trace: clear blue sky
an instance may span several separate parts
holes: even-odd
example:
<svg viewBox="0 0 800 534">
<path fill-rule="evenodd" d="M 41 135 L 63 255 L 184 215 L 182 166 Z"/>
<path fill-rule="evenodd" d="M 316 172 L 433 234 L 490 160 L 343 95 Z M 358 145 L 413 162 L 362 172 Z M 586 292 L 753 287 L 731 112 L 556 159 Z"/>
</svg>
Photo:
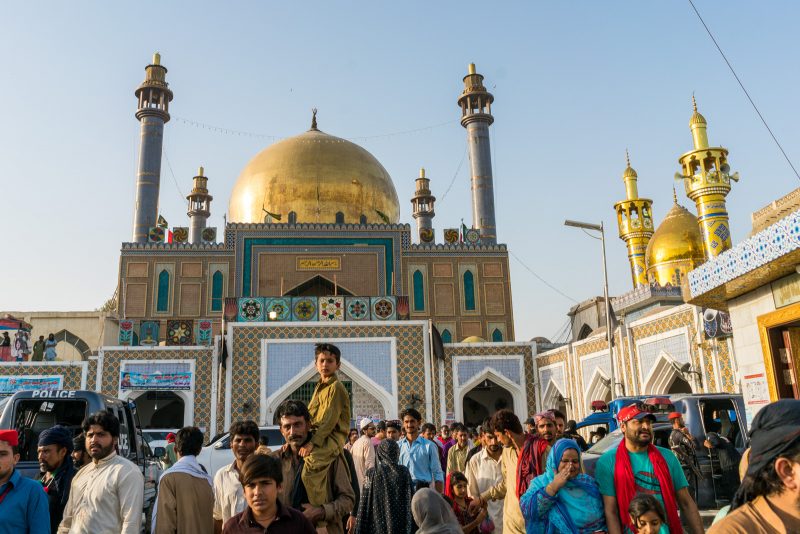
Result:
<svg viewBox="0 0 800 534">
<path fill-rule="evenodd" d="M 342 137 L 371 136 L 358 142 L 376 156 L 392 175 L 401 201 L 403 222 L 410 222 L 410 198 L 419 166 L 426 167 L 437 202 L 436 232 L 471 220 L 467 163 L 456 173 L 466 148 L 456 103 L 468 62 L 475 62 L 495 98 L 492 132 L 498 237 L 536 273 L 577 301 L 602 292 L 599 243 L 561 224 L 566 217 L 608 224 L 611 294 L 631 289 L 624 244 L 617 239 L 613 204 L 625 195 L 621 180 L 626 146 L 638 172 L 641 195 L 653 198 L 656 221 L 669 209 L 678 156 L 692 147 L 688 124 L 692 91 L 709 123 L 710 141 L 728 147 L 731 167 L 742 175 L 728 199 L 735 243 L 748 235 L 751 212 L 799 185 L 686 1 L 668 2 L 231 2 L 202 5 L 198 2 L 48 2 L 18 3 L 4 11 L 0 43 L 5 52 L 0 90 L 0 172 L 5 248 L 0 310 L 94 310 L 114 293 L 120 243 L 130 239 L 138 136 L 134 92 L 154 51 L 160 50 L 175 97 L 165 135 L 165 160 L 162 166 L 161 212 L 173 226 L 186 224 L 186 193 L 198 166 L 205 165 L 213 198 L 211 225 L 221 226 L 230 191 L 242 167 L 271 139 L 221 134 L 184 124 L 177 117 L 233 129 L 277 136 L 290 136 L 308 129 L 311 106 L 319 108 L 320 129 Z M 800 7 L 794 2 L 695 1 L 795 165 L 799 164 L 797 24 Z M 573 302 L 549 289 L 511 258 L 516 339 L 555 335 Z M 445 125 L 407 135 L 371 137 L 449 122 Z"/>
</svg>

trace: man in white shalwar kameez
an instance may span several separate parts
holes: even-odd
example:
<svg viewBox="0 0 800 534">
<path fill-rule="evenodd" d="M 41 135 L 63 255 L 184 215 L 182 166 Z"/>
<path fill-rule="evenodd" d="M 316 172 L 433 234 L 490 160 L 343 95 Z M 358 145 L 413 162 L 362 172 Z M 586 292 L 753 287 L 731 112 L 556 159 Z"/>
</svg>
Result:
<svg viewBox="0 0 800 534">
<path fill-rule="evenodd" d="M 137 465 L 116 453 L 120 434 L 120 424 L 117 418 L 109 412 L 102 411 L 89 416 L 82 425 L 86 440 L 86 448 L 92 460 L 75 475 L 58 534 L 140 534 L 142 526 L 144 479 Z"/>
</svg>

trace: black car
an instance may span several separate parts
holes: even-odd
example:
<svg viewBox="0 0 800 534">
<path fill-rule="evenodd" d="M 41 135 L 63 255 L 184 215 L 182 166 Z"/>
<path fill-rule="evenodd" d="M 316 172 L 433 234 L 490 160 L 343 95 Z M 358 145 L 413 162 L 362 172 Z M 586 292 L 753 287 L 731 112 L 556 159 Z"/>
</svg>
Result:
<svg viewBox="0 0 800 534">
<path fill-rule="evenodd" d="M 150 532 L 150 524 L 161 470 L 149 447 L 143 437 L 134 404 L 92 391 L 72 390 L 51 391 L 19 391 L 4 402 L 0 419 L 0 429 L 16 429 L 19 434 L 19 445 L 20 459 L 16 467 L 24 477 L 33 478 L 39 474 L 38 451 L 38 439 L 41 432 L 56 425 L 66 426 L 76 435 L 81 434 L 81 423 L 88 415 L 106 409 L 120 420 L 120 435 L 117 453 L 139 466 L 144 477 L 144 515 L 146 532 Z"/>
<path fill-rule="evenodd" d="M 741 395 L 727 394 L 694 394 L 690 395 L 671 395 L 670 399 L 674 406 L 674 411 L 681 413 L 685 424 L 695 440 L 699 467 L 702 475 L 698 485 L 697 500 L 698 507 L 702 509 L 715 509 L 728 504 L 738 486 L 733 480 L 737 478 L 722 470 L 719 451 L 705 447 L 706 438 L 711 432 L 723 438 L 725 442 L 730 443 L 735 454 L 741 454 L 749 444 L 747 436 L 743 399 Z M 599 456 L 608 451 L 616 448 L 622 439 L 621 430 L 617 429 L 595 444 L 583 454 L 584 471 L 594 477 L 596 463 Z M 671 424 L 657 421 L 653 427 L 653 443 L 658 446 L 669 449 L 669 438 L 672 428 Z"/>
</svg>

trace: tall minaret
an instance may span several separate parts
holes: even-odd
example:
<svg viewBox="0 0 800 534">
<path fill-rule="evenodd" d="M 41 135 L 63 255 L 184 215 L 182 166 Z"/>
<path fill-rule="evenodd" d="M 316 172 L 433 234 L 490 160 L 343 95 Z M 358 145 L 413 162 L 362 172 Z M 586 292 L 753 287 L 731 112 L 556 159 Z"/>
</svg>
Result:
<svg viewBox="0 0 800 534">
<path fill-rule="evenodd" d="M 631 167 L 629 157 L 626 150 L 627 166 L 623 174 L 623 180 L 626 191 L 626 199 L 616 203 L 614 207 L 617 213 L 619 236 L 627 245 L 632 279 L 634 289 L 638 287 L 648 285 L 647 275 L 646 254 L 647 246 L 654 232 L 652 217 L 652 200 L 639 197 L 637 182 L 638 176 L 635 170 Z"/>
<path fill-rule="evenodd" d="M 493 96 L 483 85 L 483 76 L 476 73 L 475 65 L 471 63 L 467 74 L 463 79 L 465 88 L 457 101 L 462 111 L 461 123 L 467 130 L 468 144 L 471 166 L 471 179 L 473 218 L 473 227 L 479 230 L 482 244 L 497 244 L 492 170 L 489 131 L 489 127 L 494 121 L 491 111 Z"/>
<path fill-rule="evenodd" d="M 141 139 L 137 175 L 132 242 L 147 243 L 149 228 L 157 225 L 161 162 L 164 125 L 171 118 L 168 112 L 169 102 L 174 98 L 165 78 L 167 69 L 160 64 L 160 54 L 155 52 L 152 64 L 147 66 L 145 79 L 135 92 L 138 102 L 138 107 L 135 116 L 141 122 L 140 131 Z"/>
<path fill-rule="evenodd" d="M 431 242 L 433 237 L 432 230 L 432 220 L 435 215 L 434 208 L 435 199 L 430 190 L 429 184 L 430 180 L 426 177 L 425 168 L 420 168 L 419 176 L 415 181 L 416 189 L 414 195 L 411 200 L 412 206 L 412 216 L 417 220 L 418 235 L 421 242 Z"/>
<path fill-rule="evenodd" d="M 189 202 L 188 215 L 190 220 L 189 237 L 189 244 L 200 244 L 202 231 L 206 226 L 207 220 L 210 215 L 210 204 L 213 198 L 208 192 L 207 185 L 207 177 L 204 176 L 204 167 L 199 167 L 198 175 L 193 178 L 193 188 L 187 198 Z"/>
<path fill-rule="evenodd" d="M 722 147 L 709 147 L 706 119 L 698 112 L 696 102 L 692 96 L 694 112 L 690 121 L 690 127 L 693 139 L 694 149 L 682 155 L 679 159 L 683 173 L 676 173 L 676 178 L 683 179 L 687 196 L 696 203 L 698 222 L 703 239 L 706 259 L 710 260 L 731 247 L 730 229 L 725 199 L 731 188 L 731 180 L 738 181 L 739 177 L 738 172 L 731 174 L 727 160 L 728 150 Z"/>
</svg>

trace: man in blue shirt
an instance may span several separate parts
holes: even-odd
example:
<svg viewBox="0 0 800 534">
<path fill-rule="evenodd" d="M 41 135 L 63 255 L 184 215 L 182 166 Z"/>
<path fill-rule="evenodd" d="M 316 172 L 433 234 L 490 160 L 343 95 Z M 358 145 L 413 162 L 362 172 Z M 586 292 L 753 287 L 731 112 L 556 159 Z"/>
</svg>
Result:
<svg viewBox="0 0 800 534">
<path fill-rule="evenodd" d="M 48 502 L 45 492 L 41 484 L 33 480 L 22 477 L 15 467 L 20 458 L 18 450 L 18 434 L 16 430 L 0 430 L 0 534 L 50 534 L 50 526 Z"/>
<path fill-rule="evenodd" d="M 406 436 L 399 440 L 400 450 L 400 463 L 409 469 L 415 486 L 415 491 L 424 487 L 430 487 L 432 482 L 439 493 L 443 491 L 444 476 L 442 471 L 438 449 L 432 442 L 420 436 L 421 414 L 412 407 L 401 412 L 401 417 Z"/>
</svg>

